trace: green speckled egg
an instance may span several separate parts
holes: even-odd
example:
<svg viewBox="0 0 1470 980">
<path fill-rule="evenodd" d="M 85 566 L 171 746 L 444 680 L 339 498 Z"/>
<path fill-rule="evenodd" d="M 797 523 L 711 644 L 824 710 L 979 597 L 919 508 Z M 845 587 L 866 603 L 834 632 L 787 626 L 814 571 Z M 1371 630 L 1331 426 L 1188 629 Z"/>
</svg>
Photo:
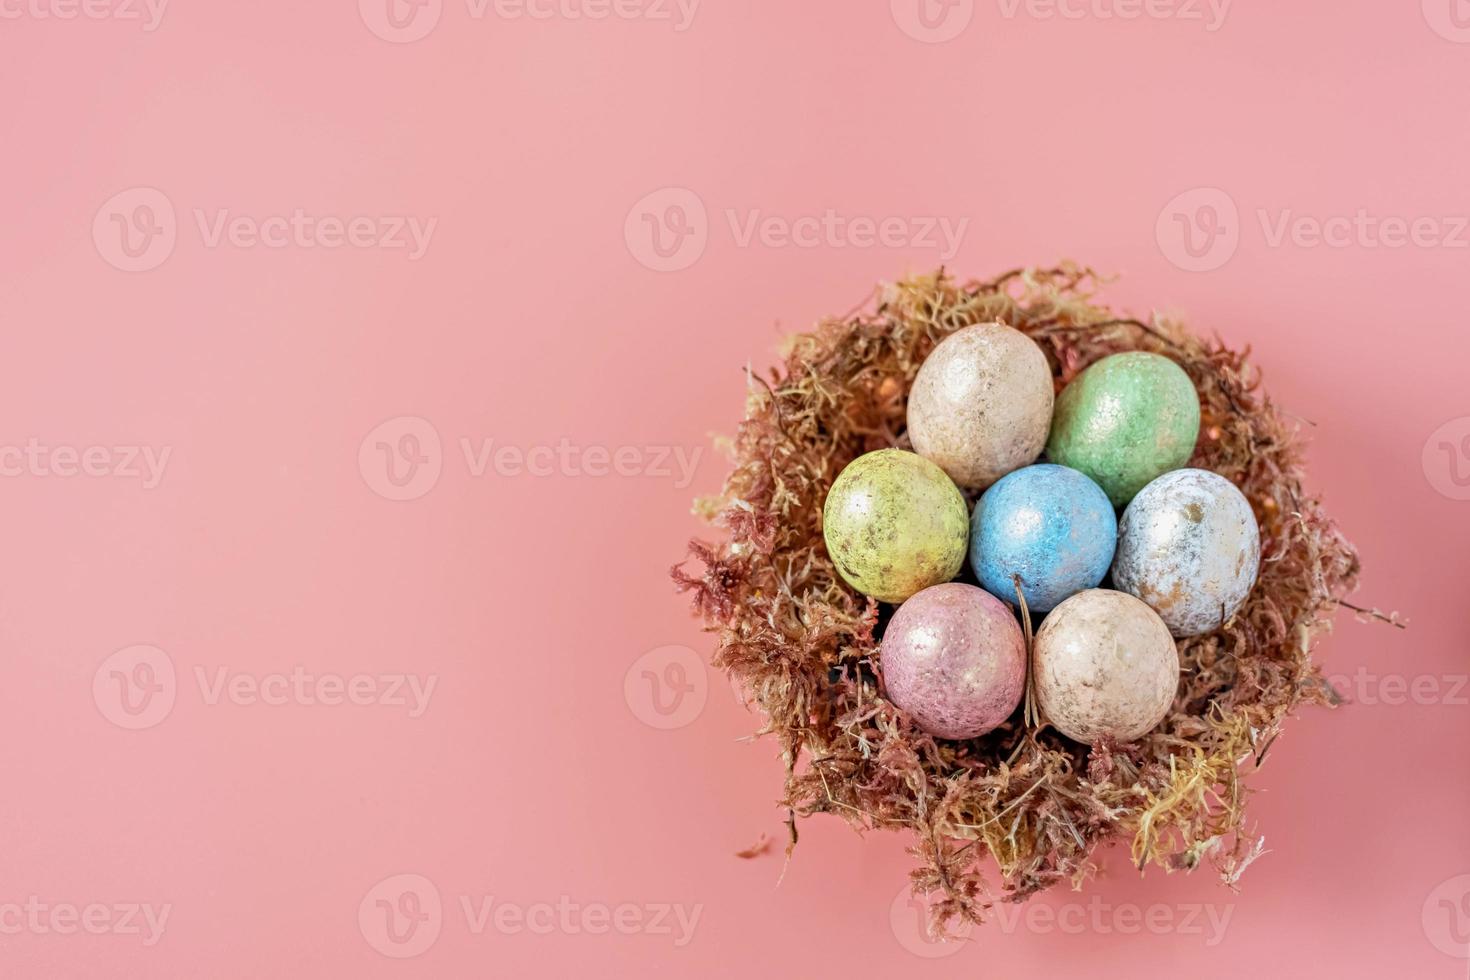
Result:
<svg viewBox="0 0 1470 980">
<path fill-rule="evenodd" d="M 959 573 L 965 557 L 968 537 L 968 510 L 962 494 L 941 468 L 914 453 L 895 449 L 885 449 L 863 455 L 845 467 L 829 491 L 823 513 L 826 547 L 843 579 L 856 590 L 884 602 L 897 603 L 930 586 L 949 581 Z"/>
<path fill-rule="evenodd" d="M 1193 452 L 1201 423 L 1198 393 L 1185 371 L 1168 358 L 1148 352 L 1130 352 L 1108 356 L 1088 367 L 1065 388 L 1057 400 L 1046 450 L 1049 461 L 1079 470 L 1096 482 L 1118 508 L 1126 505 L 1138 491 L 1159 475 L 1184 466 Z"/>
</svg>

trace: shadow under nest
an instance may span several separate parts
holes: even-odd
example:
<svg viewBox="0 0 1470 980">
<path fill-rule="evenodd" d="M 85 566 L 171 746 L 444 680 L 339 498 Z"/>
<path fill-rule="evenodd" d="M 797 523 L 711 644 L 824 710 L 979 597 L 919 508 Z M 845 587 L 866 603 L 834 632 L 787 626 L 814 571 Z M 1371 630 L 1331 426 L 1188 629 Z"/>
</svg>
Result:
<svg viewBox="0 0 1470 980">
<path fill-rule="evenodd" d="M 1202 340 L 1176 321 L 1121 319 L 1094 298 L 1100 282 L 1090 270 L 1064 265 L 1058 268 L 1017 270 L 990 281 L 960 284 L 942 272 L 881 287 L 874 310 L 828 320 L 788 341 L 769 380 L 750 374 L 745 419 L 728 447 L 734 467 L 720 495 L 699 500 L 695 509 L 727 534 L 722 544 L 690 543 L 699 572 L 674 567 L 673 578 L 719 641 L 713 660 L 768 717 L 759 733 L 779 738 L 786 767 L 784 802 L 789 809 L 790 849 L 796 840 L 796 816 L 835 812 L 859 828 L 908 829 L 915 833 L 913 890 L 931 896 L 931 929 L 941 935 L 955 919 L 981 922 L 993 901 L 1019 901 L 1064 879 L 1077 886 L 1095 870 L 1094 848 L 1130 836 L 1134 864 L 1188 870 L 1208 861 L 1230 886 L 1261 851 L 1262 841 L 1247 832 L 1241 770 L 1260 765 L 1287 715 L 1302 702 L 1333 702 L 1309 651 L 1358 575 L 1358 556 L 1314 499 L 1303 496 L 1297 430 L 1263 392 L 1245 354 Z M 1238 614 L 1212 633 L 1177 641 L 1183 676 L 1169 715 L 1154 731 L 1133 743 L 1078 745 L 1046 727 L 1029 731 L 1019 710 L 1007 723 L 980 738 L 952 742 L 927 736 L 883 697 L 877 654 L 882 626 L 892 611 L 843 584 L 825 550 L 821 522 L 826 492 L 845 465 L 865 451 L 909 446 L 905 432 L 906 396 L 921 363 L 939 341 L 961 327 L 997 320 L 1024 331 L 1045 351 L 1059 390 L 1092 361 L 1124 350 L 1149 350 L 1166 355 L 1184 368 L 1200 393 L 1201 438 L 1188 465 L 1218 472 L 1243 490 L 1261 526 L 1262 556 L 1258 582 Z M 998 864 L 1004 888 L 994 895 L 982 876 L 987 852 Z"/>
</svg>

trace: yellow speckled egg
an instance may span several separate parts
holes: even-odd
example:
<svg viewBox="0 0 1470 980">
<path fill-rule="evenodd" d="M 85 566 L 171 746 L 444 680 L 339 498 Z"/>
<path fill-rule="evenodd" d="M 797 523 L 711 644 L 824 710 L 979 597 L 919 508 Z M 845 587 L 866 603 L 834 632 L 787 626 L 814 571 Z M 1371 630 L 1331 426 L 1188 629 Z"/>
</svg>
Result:
<svg viewBox="0 0 1470 980">
<path fill-rule="evenodd" d="M 966 553 L 969 521 L 967 505 L 958 488 L 937 465 L 913 453 L 895 449 L 883 449 L 863 455 L 845 467 L 829 491 L 823 513 L 823 530 L 827 549 L 844 581 L 860 592 L 886 602 L 900 603 L 924 588 L 952 580 L 961 569 Z"/>
<path fill-rule="evenodd" d="M 921 366 L 911 390 L 907 410 L 908 431 L 916 452 L 940 466 L 957 485 L 971 489 L 984 489 L 1007 473 L 1034 462 L 1045 446 L 1052 419 L 1054 392 L 1052 374 L 1044 353 L 1032 340 L 1018 330 L 997 322 L 974 325 L 956 331 L 936 346 Z"/>
</svg>

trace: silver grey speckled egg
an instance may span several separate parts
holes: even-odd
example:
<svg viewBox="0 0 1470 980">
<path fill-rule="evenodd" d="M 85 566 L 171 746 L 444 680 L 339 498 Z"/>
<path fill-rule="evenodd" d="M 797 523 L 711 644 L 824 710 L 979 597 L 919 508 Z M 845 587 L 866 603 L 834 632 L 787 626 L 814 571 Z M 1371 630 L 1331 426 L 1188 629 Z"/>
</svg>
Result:
<svg viewBox="0 0 1470 980">
<path fill-rule="evenodd" d="M 1260 531 L 1249 503 L 1237 487 L 1220 475 L 1202 469 L 1180 469 L 1162 475 L 1145 486 L 1128 505 L 1119 524 L 1119 540 L 1112 570 L 1114 587 L 1142 599 L 1157 612 L 1177 638 L 1207 633 L 1229 620 L 1243 604 L 1257 578 L 1260 558 Z"/>
</svg>

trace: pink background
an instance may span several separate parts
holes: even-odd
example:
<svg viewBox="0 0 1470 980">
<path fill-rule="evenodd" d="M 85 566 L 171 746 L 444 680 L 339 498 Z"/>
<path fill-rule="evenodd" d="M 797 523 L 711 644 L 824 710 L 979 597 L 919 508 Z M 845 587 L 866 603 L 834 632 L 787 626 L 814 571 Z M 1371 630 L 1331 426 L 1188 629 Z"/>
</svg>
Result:
<svg viewBox="0 0 1470 980">
<path fill-rule="evenodd" d="M 446 0 L 386 17 L 383 2 L 171 2 L 152 31 L 140 2 L 20 0 L 0 8 L 4 198 L 0 259 L 5 375 L 0 388 L 0 645 L 8 674 L 0 693 L 0 974 L 16 977 L 399 977 L 902 974 L 1195 975 L 1466 977 L 1470 930 L 1470 691 L 1466 677 L 1470 400 L 1464 384 L 1470 29 L 1464 2 L 1236 4 L 1213 26 L 1209 5 L 1072 0 L 1069 17 L 1001 0 L 866 3 L 706 0 L 684 26 L 673 3 L 625 0 L 603 20 L 570 0 L 546 19 Z M 780 886 L 779 759 L 722 681 L 698 665 L 710 646 L 665 579 L 690 533 L 689 497 L 719 485 L 724 464 L 706 450 L 688 487 L 675 466 L 739 419 L 744 364 L 769 365 L 779 334 L 859 303 L 875 281 L 947 263 L 966 276 L 1064 257 L 1125 275 L 1110 296 L 1136 313 L 1169 308 L 1253 351 L 1276 398 L 1314 425 L 1311 480 L 1363 552 L 1361 603 L 1404 611 L 1409 631 L 1343 620 L 1321 654 L 1360 704 L 1302 713 L 1257 776 L 1253 813 L 1270 849 L 1233 896 L 1209 875 L 1134 874 L 1120 852 L 1086 893 L 1046 895 L 1056 914 L 991 927 L 957 948 L 925 945 L 904 902 L 905 840 L 814 819 Z M 837 231 L 743 238 L 752 214 L 788 222 L 825 213 L 892 222 L 887 243 Z M 352 246 L 329 227 L 251 245 L 251 226 L 298 210 L 314 218 L 367 218 Z M 408 216 L 434 230 L 422 255 L 371 243 Z M 476 474 L 460 440 L 531 453 Z M 1307 226 L 1276 236 L 1281 216 L 1350 219 L 1326 245 Z M 956 255 L 922 232 L 926 218 L 969 221 Z M 436 686 L 416 718 L 392 688 L 406 673 Z M 162 935 L 138 934 L 127 903 L 170 909 Z M 1391 248 L 1366 224 L 1419 221 L 1417 239 Z M 328 686 L 298 693 L 269 678 L 298 669 Z M 127 449 L 170 455 L 154 482 Z M 764 833 L 779 845 L 754 861 L 732 856 Z M 220 212 L 250 220 L 237 234 L 210 237 Z M 360 704 L 325 704 L 356 683 Z"/>
</svg>

